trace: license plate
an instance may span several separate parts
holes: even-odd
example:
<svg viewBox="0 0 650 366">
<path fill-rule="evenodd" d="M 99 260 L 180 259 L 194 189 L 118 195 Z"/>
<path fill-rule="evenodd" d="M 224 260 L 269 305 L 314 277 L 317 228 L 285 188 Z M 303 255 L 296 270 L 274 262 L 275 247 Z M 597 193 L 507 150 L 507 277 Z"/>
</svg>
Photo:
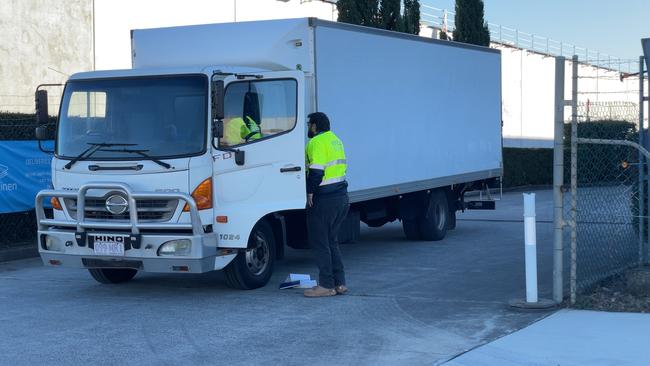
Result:
<svg viewBox="0 0 650 366">
<path fill-rule="evenodd" d="M 125 246 L 126 237 L 122 236 L 110 235 L 94 235 L 93 239 L 94 248 L 94 252 L 96 255 L 113 256 L 124 256 Z"/>
</svg>

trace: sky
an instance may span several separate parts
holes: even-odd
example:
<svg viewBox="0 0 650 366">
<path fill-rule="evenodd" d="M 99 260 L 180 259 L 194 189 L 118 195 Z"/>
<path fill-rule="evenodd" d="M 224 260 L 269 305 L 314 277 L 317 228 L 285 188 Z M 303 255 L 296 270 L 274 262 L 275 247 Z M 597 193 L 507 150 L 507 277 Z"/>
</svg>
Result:
<svg viewBox="0 0 650 366">
<path fill-rule="evenodd" d="M 486 21 L 557 40 L 598 51 L 620 58 L 637 60 L 642 53 L 640 38 L 650 38 L 650 0 L 621 0 L 617 1 L 605 0 L 484 0 Z M 421 4 L 425 4 L 438 8 L 454 10 L 455 0 L 420 0 Z"/>
</svg>

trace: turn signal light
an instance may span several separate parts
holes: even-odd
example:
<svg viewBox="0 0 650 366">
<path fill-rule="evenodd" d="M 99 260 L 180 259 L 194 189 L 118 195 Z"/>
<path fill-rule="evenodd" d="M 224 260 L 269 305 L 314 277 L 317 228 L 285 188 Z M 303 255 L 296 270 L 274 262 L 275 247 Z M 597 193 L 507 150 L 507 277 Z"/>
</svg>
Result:
<svg viewBox="0 0 650 366">
<path fill-rule="evenodd" d="M 195 200 L 198 210 L 210 209 L 213 207 L 212 186 L 212 178 L 208 178 L 200 183 L 192 193 L 191 196 Z M 185 204 L 183 211 L 185 212 L 189 212 L 190 208 L 188 204 Z"/>
<path fill-rule="evenodd" d="M 53 208 L 57 210 L 62 211 L 63 209 L 61 204 L 57 197 L 51 197 L 51 198 L 50 202 Z"/>
</svg>

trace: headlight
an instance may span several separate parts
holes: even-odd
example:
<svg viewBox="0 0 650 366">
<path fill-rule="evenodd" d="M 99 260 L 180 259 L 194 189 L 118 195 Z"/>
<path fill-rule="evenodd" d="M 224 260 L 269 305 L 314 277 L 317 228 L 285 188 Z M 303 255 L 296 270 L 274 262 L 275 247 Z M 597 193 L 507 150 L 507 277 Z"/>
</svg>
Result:
<svg viewBox="0 0 650 366">
<path fill-rule="evenodd" d="M 174 240 L 168 241 L 164 243 L 159 247 L 158 252 L 158 256 L 162 255 L 185 256 L 191 254 L 191 241 L 188 239 L 180 239 L 178 240 Z"/>
<path fill-rule="evenodd" d="M 46 235 L 45 240 L 45 246 L 47 250 L 54 251 L 63 252 L 64 250 L 63 242 L 54 236 Z"/>
</svg>

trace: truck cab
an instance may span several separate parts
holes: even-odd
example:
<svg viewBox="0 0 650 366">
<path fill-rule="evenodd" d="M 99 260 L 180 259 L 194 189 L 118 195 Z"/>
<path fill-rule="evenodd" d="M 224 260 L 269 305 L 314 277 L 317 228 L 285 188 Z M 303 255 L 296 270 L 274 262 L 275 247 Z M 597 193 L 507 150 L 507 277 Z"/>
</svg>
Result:
<svg viewBox="0 0 650 366">
<path fill-rule="evenodd" d="M 255 288 L 267 283 L 276 258 L 282 253 L 281 235 L 275 235 L 284 229 L 278 212 L 303 209 L 305 205 L 304 146 L 306 139 L 303 73 L 295 71 L 270 72 L 262 70 L 225 71 L 224 67 L 211 66 L 195 69 L 160 69 L 87 72 L 73 75 L 65 85 L 56 132 L 52 173 L 53 190 L 40 191 L 36 203 L 39 225 L 39 249 L 45 264 L 87 268 L 99 282 L 120 282 L 130 279 L 137 271 L 201 273 L 226 268 L 229 285 L 239 288 Z M 50 200 L 54 208 L 52 218 L 45 218 L 43 207 L 44 199 Z"/>
</svg>

